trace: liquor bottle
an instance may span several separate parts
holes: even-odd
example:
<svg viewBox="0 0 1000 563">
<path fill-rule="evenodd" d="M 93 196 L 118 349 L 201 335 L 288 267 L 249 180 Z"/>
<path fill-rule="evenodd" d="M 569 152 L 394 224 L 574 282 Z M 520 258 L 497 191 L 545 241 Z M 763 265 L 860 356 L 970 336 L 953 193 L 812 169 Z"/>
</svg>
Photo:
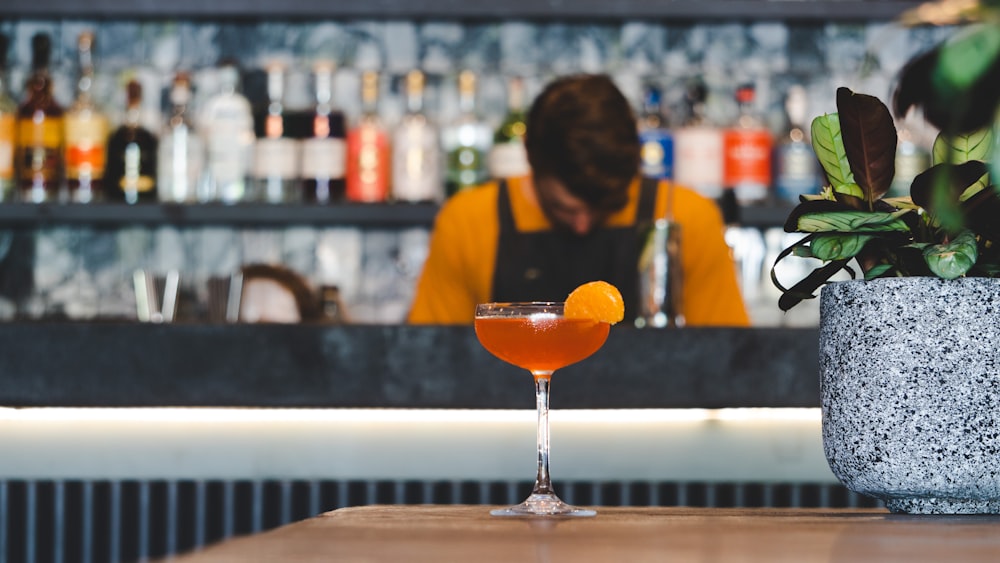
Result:
<svg viewBox="0 0 1000 563">
<path fill-rule="evenodd" d="M 711 123 L 705 114 L 705 106 L 707 99 L 707 88 L 702 80 L 696 80 L 688 85 L 685 100 L 687 107 L 687 117 L 681 127 L 674 131 L 674 175 L 677 183 L 691 188 L 710 199 L 717 199 L 722 195 L 723 173 L 723 137 L 722 130 Z"/>
<path fill-rule="evenodd" d="M 345 119 L 342 112 L 334 108 L 332 101 L 332 82 L 334 67 L 332 63 L 323 61 L 316 64 L 313 69 L 316 101 L 312 124 L 311 136 L 302 141 L 300 171 L 304 200 L 308 202 L 322 203 L 339 202 L 345 198 L 346 183 L 345 177 L 346 159 Z"/>
<path fill-rule="evenodd" d="M 6 35 L 0 33 L 0 202 L 9 202 L 14 201 L 16 194 L 15 167 L 16 127 L 18 109 L 16 103 L 8 93 L 7 84 L 7 55 L 10 41 Z"/>
<path fill-rule="evenodd" d="M 799 196 L 819 193 L 822 182 L 818 160 L 812 147 L 808 123 L 808 107 L 805 89 L 799 85 L 792 85 L 786 95 L 785 108 L 788 127 L 784 135 L 775 147 L 775 170 L 774 177 L 776 197 L 783 202 L 794 204 L 799 203 Z"/>
<path fill-rule="evenodd" d="M 443 199 L 444 189 L 441 173 L 441 154 L 438 142 L 438 130 L 423 111 L 424 75 L 420 70 L 412 70 L 406 76 L 405 90 L 406 94 L 407 111 L 394 132 L 392 158 L 392 194 L 394 199 L 401 201 L 439 201 Z"/>
<path fill-rule="evenodd" d="M 347 139 L 347 159 L 346 200 L 357 202 L 381 202 L 387 200 L 389 194 L 390 172 L 390 151 L 389 138 L 378 114 L 378 73 L 374 71 L 367 71 L 362 74 L 362 114 L 355 126 L 349 131 Z"/>
<path fill-rule="evenodd" d="M 110 201 L 123 201 L 130 204 L 156 201 L 158 197 L 156 185 L 158 143 L 156 136 L 141 125 L 142 88 L 139 82 L 133 79 L 126 84 L 127 105 L 123 123 L 110 136 L 107 143 L 106 193 Z"/>
<path fill-rule="evenodd" d="M 526 110 L 525 105 L 524 82 L 522 78 L 518 76 L 509 78 L 507 92 L 507 111 L 501 123 L 494 133 L 492 146 L 489 153 L 488 162 L 489 175 L 494 178 L 507 178 L 525 176 L 530 174 L 530 167 L 528 163 L 524 142 L 524 137 L 526 130 Z"/>
<path fill-rule="evenodd" d="M 301 191 L 298 187 L 299 159 L 299 143 L 287 135 L 284 117 L 285 66 L 276 62 L 267 67 L 267 90 L 268 102 L 265 114 L 258 117 L 261 122 L 263 135 L 257 138 L 254 147 L 254 156 L 252 168 L 253 188 L 247 199 L 272 203 L 293 203 L 301 200 Z"/>
<path fill-rule="evenodd" d="M 71 201 L 82 203 L 87 203 L 101 198 L 103 191 L 102 185 L 106 163 L 105 144 L 109 135 L 109 126 L 107 118 L 94 103 L 91 92 L 94 80 L 94 67 L 92 54 L 95 35 L 91 32 L 82 32 L 78 38 L 79 76 L 77 87 L 76 99 L 65 115 L 65 155 L 67 184 Z"/>
<path fill-rule="evenodd" d="M 674 142 L 663 112 L 660 89 L 652 85 L 647 85 L 644 92 L 642 110 L 638 119 L 638 125 L 641 148 L 641 172 L 644 177 L 669 179 L 673 177 Z"/>
<path fill-rule="evenodd" d="M 739 116 L 733 125 L 724 132 L 724 187 L 734 190 L 737 202 L 743 205 L 762 203 L 768 199 L 772 180 L 772 167 L 771 160 L 773 141 L 772 135 L 757 115 L 755 105 L 755 87 L 751 84 L 743 84 L 737 88 L 735 97 L 739 107 Z"/>
<path fill-rule="evenodd" d="M 192 203 L 197 201 L 197 188 L 201 178 L 204 164 L 204 143 L 192 124 L 189 107 L 192 96 L 190 77 L 182 72 L 175 75 L 169 95 L 170 102 L 172 109 L 161 136 L 159 147 L 157 181 L 159 199 L 164 202 L 179 203 Z"/>
<path fill-rule="evenodd" d="M 32 71 L 26 82 L 25 100 L 19 108 L 17 133 L 18 145 L 16 160 L 20 169 L 19 178 L 20 194 L 23 201 L 38 203 L 58 200 L 64 179 L 63 141 L 64 137 L 64 110 L 55 100 L 52 93 L 52 83 L 48 68 L 51 51 L 51 39 L 47 34 L 39 33 L 32 38 Z"/>
<path fill-rule="evenodd" d="M 249 101 L 239 90 L 239 72 L 233 64 L 224 64 L 218 69 L 221 90 L 208 99 L 200 115 L 199 124 L 206 147 L 205 180 L 198 200 L 207 201 L 220 201 L 227 204 L 233 204 L 245 200 L 254 138 L 252 111 Z"/>
<path fill-rule="evenodd" d="M 487 156 L 491 148 L 493 135 L 491 127 L 476 114 L 476 74 L 467 70 L 461 72 L 458 79 L 459 97 L 459 117 L 442 131 L 442 147 L 446 156 L 445 186 L 447 195 L 452 195 L 458 191 L 486 182 L 489 174 L 486 164 Z"/>
</svg>

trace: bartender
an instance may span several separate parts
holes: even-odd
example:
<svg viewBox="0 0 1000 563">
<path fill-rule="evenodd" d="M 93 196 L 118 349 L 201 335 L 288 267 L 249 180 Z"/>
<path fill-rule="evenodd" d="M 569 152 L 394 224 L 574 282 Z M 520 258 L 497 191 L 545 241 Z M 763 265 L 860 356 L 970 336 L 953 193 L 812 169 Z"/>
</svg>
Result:
<svg viewBox="0 0 1000 563">
<path fill-rule="evenodd" d="M 640 151 L 636 120 L 629 103 L 608 76 L 587 74 L 561 77 L 548 84 L 529 109 L 525 143 L 531 175 L 492 182 L 457 193 L 444 203 L 435 221 L 427 256 L 408 319 L 413 324 L 471 324 L 476 304 L 494 301 L 562 301 L 580 283 L 602 279 L 619 287 L 626 302 L 626 319 L 634 319 L 638 308 L 639 224 L 670 214 L 681 230 L 682 295 L 681 312 L 687 325 L 742 326 L 749 324 L 717 204 L 691 190 L 639 177 Z"/>
</svg>

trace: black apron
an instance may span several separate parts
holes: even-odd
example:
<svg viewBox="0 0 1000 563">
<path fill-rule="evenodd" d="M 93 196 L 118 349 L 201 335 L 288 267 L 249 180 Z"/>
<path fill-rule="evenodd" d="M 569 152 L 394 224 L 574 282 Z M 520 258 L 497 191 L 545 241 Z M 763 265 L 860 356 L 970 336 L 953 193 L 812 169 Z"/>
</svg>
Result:
<svg viewBox="0 0 1000 563">
<path fill-rule="evenodd" d="M 559 229 L 525 233 L 516 229 L 506 182 L 500 179 L 498 197 L 499 235 L 493 281 L 492 302 L 540 301 L 563 301 L 574 288 L 588 281 L 603 280 L 619 287 L 625 304 L 625 321 L 633 322 L 639 307 L 638 290 L 638 263 L 640 251 L 641 226 L 654 220 L 657 181 L 653 179 L 642 179 L 635 224 L 625 227 L 599 228 L 582 237 Z"/>
</svg>

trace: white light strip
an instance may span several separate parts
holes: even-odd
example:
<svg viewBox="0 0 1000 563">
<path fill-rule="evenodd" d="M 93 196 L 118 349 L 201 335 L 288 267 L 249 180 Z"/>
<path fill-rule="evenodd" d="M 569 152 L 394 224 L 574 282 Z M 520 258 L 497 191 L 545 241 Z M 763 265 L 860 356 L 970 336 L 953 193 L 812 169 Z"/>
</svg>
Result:
<svg viewBox="0 0 1000 563">
<path fill-rule="evenodd" d="M 0 407 L 0 422 L 29 421 L 69 422 L 74 421 L 154 422 L 175 423 L 203 422 L 207 423 L 272 422 L 331 422 L 418 423 L 422 422 L 449 423 L 478 422 L 496 423 L 519 422 L 535 415 L 531 410 L 443 409 L 365 409 L 207 408 L 154 407 L 146 408 L 78 408 L 44 407 L 18 408 Z M 753 421 L 820 421 L 820 408 L 724 408 L 720 409 L 558 409 L 551 412 L 552 419 L 576 423 L 692 423 L 714 421 L 730 422 Z"/>
</svg>

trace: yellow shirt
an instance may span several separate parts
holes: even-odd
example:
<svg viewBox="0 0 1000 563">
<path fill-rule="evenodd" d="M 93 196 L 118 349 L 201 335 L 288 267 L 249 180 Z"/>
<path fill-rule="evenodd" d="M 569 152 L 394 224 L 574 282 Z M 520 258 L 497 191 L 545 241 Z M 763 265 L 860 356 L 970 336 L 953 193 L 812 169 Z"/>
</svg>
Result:
<svg viewBox="0 0 1000 563">
<path fill-rule="evenodd" d="M 499 233 L 498 184 L 494 182 L 457 193 L 444 203 L 436 218 L 429 246 L 429 253 L 419 280 L 408 321 L 419 324 L 472 324 L 476 304 L 490 301 Z M 679 223 L 681 235 L 682 291 L 682 313 L 688 326 L 747 326 L 749 321 L 736 279 L 736 273 L 729 249 L 725 242 L 721 214 L 714 202 L 688 189 L 674 186 L 674 219 Z M 508 178 L 510 203 L 517 229 L 522 232 L 552 230 L 552 225 L 536 202 L 529 178 Z M 629 203 L 621 210 L 608 218 L 606 226 L 628 226 L 634 224 L 641 182 L 637 179 L 631 184 Z M 656 203 L 657 216 L 664 216 L 667 205 L 667 183 L 660 182 Z"/>
</svg>

